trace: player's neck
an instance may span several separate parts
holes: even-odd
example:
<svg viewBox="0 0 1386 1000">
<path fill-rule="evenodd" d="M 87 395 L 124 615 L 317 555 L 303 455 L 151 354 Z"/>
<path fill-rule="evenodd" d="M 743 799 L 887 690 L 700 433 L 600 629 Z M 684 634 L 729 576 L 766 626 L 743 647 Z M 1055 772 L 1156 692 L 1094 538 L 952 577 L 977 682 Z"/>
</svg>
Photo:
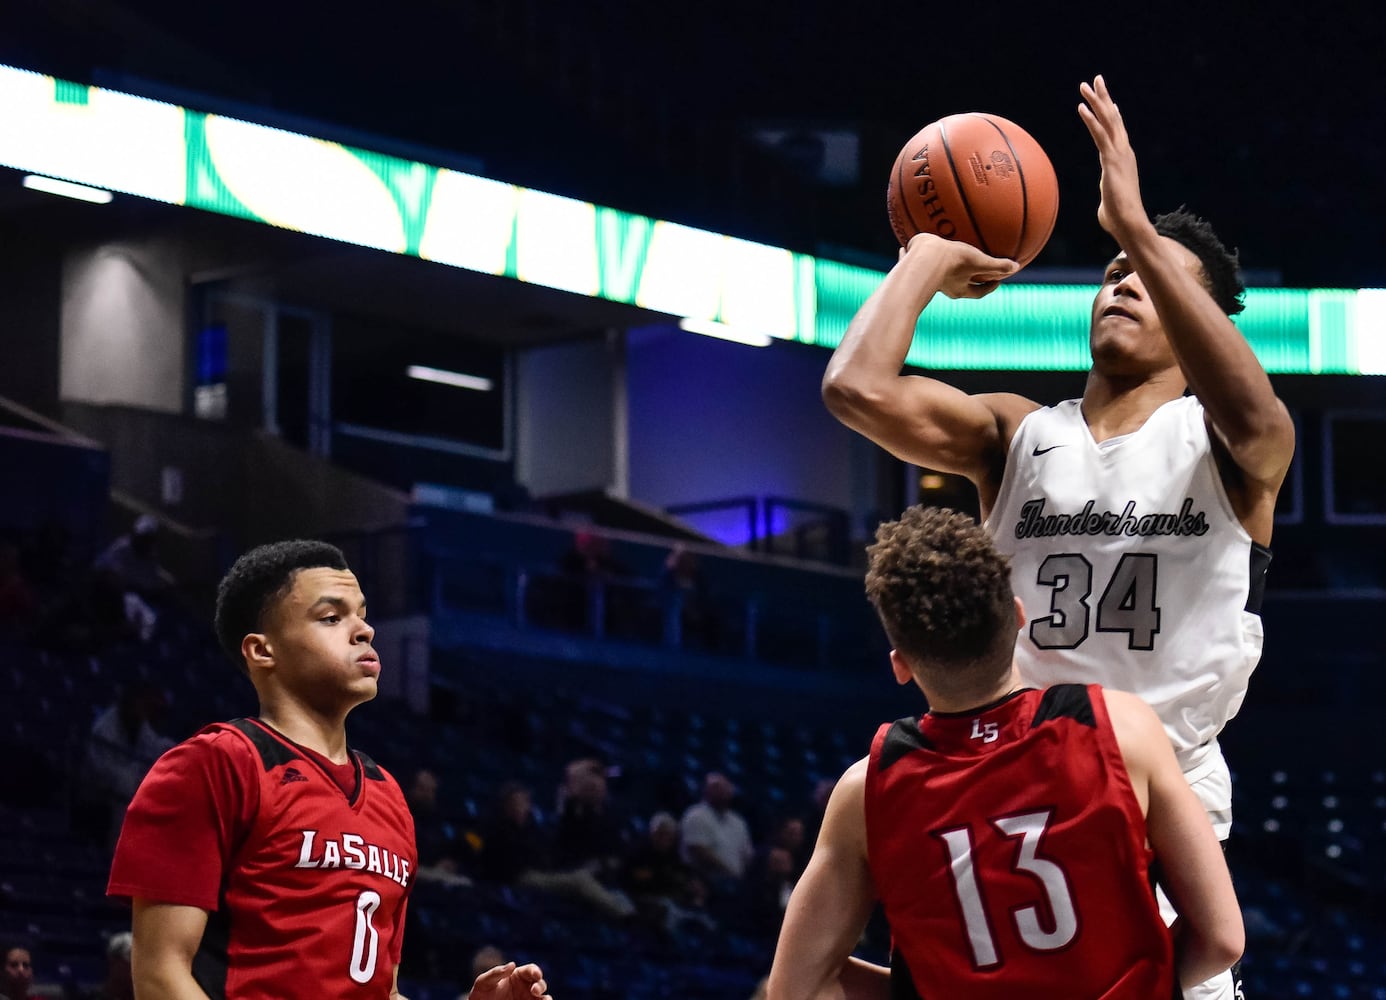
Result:
<svg viewBox="0 0 1386 1000">
<path fill-rule="evenodd" d="M 335 763 L 349 762 L 344 722 L 346 713 L 324 715 L 290 699 L 261 698 L 259 719 L 293 742 L 323 755 Z"/>
<path fill-rule="evenodd" d="M 1182 396 L 1187 386 L 1178 368 L 1150 376 L 1131 377 L 1102 374 L 1095 369 L 1088 374 L 1080 409 L 1094 439 L 1097 443 L 1137 431 L 1160 406 Z"/>
<path fill-rule="evenodd" d="M 925 695 L 931 713 L 947 715 L 973 712 L 981 707 L 997 704 L 1024 686 L 1017 668 L 1013 663 L 1010 672 L 996 684 L 983 689 L 964 690 L 955 692 L 931 690 L 921 682 L 920 687 Z"/>
</svg>

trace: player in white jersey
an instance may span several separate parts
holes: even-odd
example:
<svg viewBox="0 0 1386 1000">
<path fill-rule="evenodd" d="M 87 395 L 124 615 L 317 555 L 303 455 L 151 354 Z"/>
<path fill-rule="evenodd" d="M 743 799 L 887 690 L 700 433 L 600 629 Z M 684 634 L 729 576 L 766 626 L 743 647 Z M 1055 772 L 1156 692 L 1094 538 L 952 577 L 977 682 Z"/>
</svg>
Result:
<svg viewBox="0 0 1386 1000">
<path fill-rule="evenodd" d="M 1050 408 L 1011 393 L 969 395 L 934 378 L 900 374 L 921 312 L 939 291 L 952 298 L 981 298 L 1016 270 L 1015 264 L 928 234 L 917 236 L 851 323 L 824 376 L 823 399 L 837 418 L 907 462 L 967 476 L 977 488 L 983 520 L 1012 560 L 1013 583 L 1031 619 L 1017 650 L 1029 683 L 1093 682 L 1142 694 L 1157 710 L 1220 837 L 1230 828 L 1231 784 L 1215 737 L 1239 706 L 1260 652 L 1259 594 L 1269 553 L 1276 496 L 1294 453 L 1294 425 L 1259 362 L 1229 317 L 1242 309 L 1237 263 L 1205 223 L 1182 210 L 1150 221 L 1141 199 L 1136 161 L 1120 114 L 1101 76 L 1081 87 L 1080 116 L 1092 134 L 1103 167 L 1098 221 L 1121 249 L 1108 266 L 1091 311 L 1090 340 L 1093 362 L 1082 397 Z M 1231 997 L 1235 986 L 1228 977 L 1185 996 Z"/>
</svg>

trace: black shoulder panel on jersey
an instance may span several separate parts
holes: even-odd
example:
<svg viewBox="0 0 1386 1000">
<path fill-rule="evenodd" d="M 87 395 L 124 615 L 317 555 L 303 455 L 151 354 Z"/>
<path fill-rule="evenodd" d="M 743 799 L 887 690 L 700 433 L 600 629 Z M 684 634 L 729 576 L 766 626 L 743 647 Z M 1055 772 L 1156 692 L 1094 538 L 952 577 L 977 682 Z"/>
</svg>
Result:
<svg viewBox="0 0 1386 1000">
<path fill-rule="evenodd" d="M 935 748 L 932 742 L 920 731 L 917 717 L 908 717 L 896 721 L 888 731 L 883 744 L 878 764 L 879 770 L 883 771 L 908 754 L 920 750 L 930 750 Z"/>
<path fill-rule="evenodd" d="M 1059 684 L 1046 689 L 1042 695 L 1031 728 L 1036 728 L 1044 722 L 1061 718 L 1071 718 L 1084 725 L 1095 728 L 1096 724 L 1093 709 L 1087 688 L 1080 684 Z"/>
<path fill-rule="evenodd" d="M 890 958 L 890 1000 L 922 1000 L 915 986 L 910 972 L 902 954 L 897 950 L 892 950 Z"/>
<path fill-rule="evenodd" d="M 300 759 L 300 756 L 248 719 L 242 718 L 225 723 L 238 730 L 250 739 L 260 756 L 264 767 L 267 772 L 278 766 Z"/>
<path fill-rule="evenodd" d="M 358 750 L 353 750 L 360 761 L 364 775 L 370 780 L 379 781 L 384 781 L 385 777 L 378 765 L 366 754 Z"/>
<path fill-rule="evenodd" d="M 1270 549 L 1257 543 L 1253 542 L 1250 549 L 1249 586 L 1247 601 L 1245 607 L 1247 612 L 1259 615 L 1265 592 L 1267 574 L 1273 556 Z"/>
</svg>

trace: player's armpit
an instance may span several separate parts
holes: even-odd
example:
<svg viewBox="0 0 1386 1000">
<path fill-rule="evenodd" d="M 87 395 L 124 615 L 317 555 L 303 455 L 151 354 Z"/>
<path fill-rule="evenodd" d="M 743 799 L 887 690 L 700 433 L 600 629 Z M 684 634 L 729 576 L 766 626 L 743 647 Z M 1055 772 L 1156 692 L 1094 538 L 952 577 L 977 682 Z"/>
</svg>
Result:
<svg viewBox="0 0 1386 1000">
<path fill-rule="evenodd" d="M 767 1000 L 876 1000 L 889 994 L 862 991 L 852 975 L 844 976 L 853 950 L 869 918 L 874 897 L 866 854 L 865 807 L 865 759 L 850 767 L 832 792 L 814 853 L 787 906 L 769 978 Z"/>
<path fill-rule="evenodd" d="M 207 996 L 192 977 L 192 964 L 206 928 L 208 912 L 198 907 L 154 902 L 136 897 L 133 902 L 131 969 L 137 1000 L 207 1000 Z"/>
</svg>

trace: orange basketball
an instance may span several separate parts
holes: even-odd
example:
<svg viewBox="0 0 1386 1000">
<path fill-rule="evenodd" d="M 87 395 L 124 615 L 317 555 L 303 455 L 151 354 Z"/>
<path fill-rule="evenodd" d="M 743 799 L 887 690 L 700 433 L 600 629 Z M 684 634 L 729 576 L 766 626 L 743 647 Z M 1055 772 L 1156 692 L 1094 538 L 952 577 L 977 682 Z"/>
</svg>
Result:
<svg viewBox="0 0 1386 1000">
<path fill-rule="evenodd" d="M 1059 184 L 1049 158 L 1033 137 L 1013 122 L 995 115 L 973 112 L 947 116 L 924 127 L 902 147 L 890 176 L 887 193 L 888 216 L 893 230 L 902 247 L 919 232 L 928 232 L 974 245 L 992 256 L 1012 259 L 1022 266 L 1032 261 L 1049 239 L 1057 218 Z"/>
</svg>

